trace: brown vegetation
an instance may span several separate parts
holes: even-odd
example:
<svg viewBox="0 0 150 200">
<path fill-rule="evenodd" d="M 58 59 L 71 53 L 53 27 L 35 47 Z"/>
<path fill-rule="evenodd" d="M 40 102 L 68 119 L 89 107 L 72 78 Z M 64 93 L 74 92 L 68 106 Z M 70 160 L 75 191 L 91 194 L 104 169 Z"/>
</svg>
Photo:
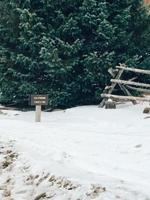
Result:
<svg viewBox="0 0 150 200">
<path fill-rule="evenodd" d="M 146 4 L 150 4 L 150 0 L 144 0 L 145 5 Z"/>
</svg>

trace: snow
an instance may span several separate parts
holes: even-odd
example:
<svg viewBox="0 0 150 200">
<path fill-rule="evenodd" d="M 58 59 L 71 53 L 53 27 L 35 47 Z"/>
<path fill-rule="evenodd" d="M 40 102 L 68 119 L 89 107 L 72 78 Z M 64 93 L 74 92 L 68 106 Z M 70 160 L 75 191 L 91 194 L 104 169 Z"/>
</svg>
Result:
<svg viewBox="0 0 150 200">
<path fill-rule="evenodd" d="M 5 200 L 13 199 L 14 200 L 36 200 L 37 195 L 44 194 L 38 199 L 67 200 L 86 200 L 90 199 L 105 200 L 150 200 L 150 194 L 149 190 L 150 182 L 150 118 L 143 114 L 143 109 L 149 104 L 143 104 L 133 105 L 128 103 L 120 105 L 114 110 L 108 110 L 100 108 L 97 106 L 84 106 L 52 112 L 42 112 L 42 123 L 34 123 L 35 112 L 25 112 L 5 110 L 0 115 L 0 199 Z M 7 158 L 10 162 L 9 166 L 5 168 L 3 165 Z M 11 156 L 10 149 L 15 156 Z"/>
</svg>

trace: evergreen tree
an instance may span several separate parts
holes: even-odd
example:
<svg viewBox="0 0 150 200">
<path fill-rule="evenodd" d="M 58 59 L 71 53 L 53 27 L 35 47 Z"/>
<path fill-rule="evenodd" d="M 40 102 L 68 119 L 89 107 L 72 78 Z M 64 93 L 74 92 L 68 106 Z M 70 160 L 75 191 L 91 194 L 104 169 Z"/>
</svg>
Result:
<svg viewBox="0 0 150 200">
<path fill-rule="evenodd" d="M 50 99 L 49 104 L 54 107 L 67 107 L 75 105 L 98 103 L 100 99 L 100 95 L 101 91 L 108 82 L 109 78 L 107 71 L 109 67 L 113 67 L 120 62 L 126 63 L 130 65 L 140 65 L 149 68 L 150 58 L 150 17 L 142 4 L 142 0 L 126 0 L 122 1 L 118 0 L 54 0 L 5 0 L 1 2 L 0 31 L 1 45 L 0 52 L 1 56 L 0 69 L 0 78 L 1 102 L 15 102 L 19 103 L 28 98 L 28 94 L 36 94 L 45 93 L 49 94 Z"/>
</svg>

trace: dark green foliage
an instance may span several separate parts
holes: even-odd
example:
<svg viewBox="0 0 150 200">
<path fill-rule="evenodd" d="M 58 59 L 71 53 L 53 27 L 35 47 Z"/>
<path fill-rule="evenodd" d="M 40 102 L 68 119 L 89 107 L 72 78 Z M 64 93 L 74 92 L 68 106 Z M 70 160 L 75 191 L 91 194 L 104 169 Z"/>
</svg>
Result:
<svg viewBox="0 0 150 200">
<path fill-rule="evenodd" d="M 1 102 L 9 103 L 14 102 L 26 104 L 29 94 L 49 94 L 49 105 L 53 107 L 68 107 L 76 105 L 98 103 L 100 99 L 100 93 L 109 80 L 107 71 L 109 67 L 113 67 L 120 62 L 132 65 L 139 65 L 148 69 L 150 65 L 150 18 L 142 4 L 142 0 L 71 0 L 4 0 L 0 2 L 0 57 L 0 82 Z"/>
</svg>

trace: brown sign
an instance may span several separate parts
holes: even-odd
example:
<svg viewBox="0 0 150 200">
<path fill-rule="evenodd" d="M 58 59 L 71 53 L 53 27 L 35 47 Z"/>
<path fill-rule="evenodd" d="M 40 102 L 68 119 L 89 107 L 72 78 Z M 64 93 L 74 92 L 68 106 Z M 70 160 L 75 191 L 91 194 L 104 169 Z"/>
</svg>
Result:
<svg viewBox="0 0 150 200">
<path fill-rule="evenodd" d="M 48 105 L 48 95 L 31 95 L 30 97 L 30 101 L 31 105 Z"/>
</svg>

